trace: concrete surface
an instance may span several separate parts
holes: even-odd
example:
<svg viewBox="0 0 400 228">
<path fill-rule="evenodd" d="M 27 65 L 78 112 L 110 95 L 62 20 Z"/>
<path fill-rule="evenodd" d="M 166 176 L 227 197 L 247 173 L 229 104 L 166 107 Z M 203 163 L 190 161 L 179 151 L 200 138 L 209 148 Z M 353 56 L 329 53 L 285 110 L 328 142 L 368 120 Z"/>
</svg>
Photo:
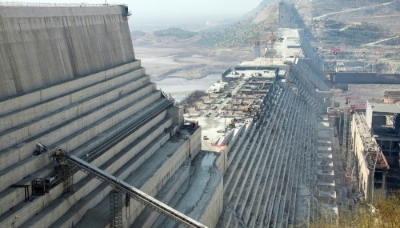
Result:
<svg viewBox="0 0 400 228">
<path fill-rule="evenodd" d="M 0 6 L 0 32 L 1 36 L 0 43 L 1 56 L 5 56 L 0 63 L 0 100 L 10 96 L 17 95 L 44 87 L 91 74 L 133 61 L 135 59 L 127 21 L 122 14 L 122 8 L 118 6 L 91 7 L 32 7 L 10 6 Z"/>
</svg>

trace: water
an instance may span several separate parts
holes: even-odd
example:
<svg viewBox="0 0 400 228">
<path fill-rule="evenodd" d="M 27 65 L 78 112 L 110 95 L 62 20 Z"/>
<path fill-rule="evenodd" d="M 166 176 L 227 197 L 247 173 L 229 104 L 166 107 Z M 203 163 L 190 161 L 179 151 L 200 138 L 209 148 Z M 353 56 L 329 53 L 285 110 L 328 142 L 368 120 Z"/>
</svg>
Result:
<svg viewBox="0 0 400 228">
<path fill-rule="evenodd" d="M 157 89 L 160 89 L 166 93 L 171 94 L 174 99 L 179 102 L 183 99 L 190 93 L 196 90 L 206 90 L 218 80 L 221 80 L 221 74 L 211 74 L 203 78 L 189 80 L 181 78 L 173 77 L 166 78 L 160 81 L 156 81 Z"/>
<path fill-rule="evenodd" d="M 144 66 L 145 66 L 149 64 L 156 64 L 154 63 L 161 65 L 178 65 L 182 63 L 175 62 L 174 57 L 176 57 L 176 55 L 172 55 L 172 56 L 159 57 L 155 57 L 151 58 L 152 57 L 146 58 L 141 58 L 141 60 Z"/>
</svg>

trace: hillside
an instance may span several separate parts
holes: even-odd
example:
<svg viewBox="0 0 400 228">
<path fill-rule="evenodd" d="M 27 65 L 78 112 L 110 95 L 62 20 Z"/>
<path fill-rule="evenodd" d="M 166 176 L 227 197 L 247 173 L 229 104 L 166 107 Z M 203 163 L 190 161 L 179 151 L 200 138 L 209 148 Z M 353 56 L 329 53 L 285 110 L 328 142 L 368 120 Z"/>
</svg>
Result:
<svg viewBox="0 0 400 228">
<path fill-rule="evenodd" d="M 315 38 L 314 46 L 317 45 L 321 53 L 330 64 L 326 63 L 326 70 L 334 70 L 333 61 L 334 58 L 331 52 L 332 47 L 339 48 L 340 51 L 336 58 L 338 62 L 342 67 L 338 71 L 354 71 L 386 73 L 400 73 L 400 66 L 399 62 L 400 50 L 392 47 L 399 45 L 400 24 L 398 22 L 400 19 L 400 0 L 371 0 L 364 2 L 354 0 L 316 1 L 301 0 L 296 2 L 296 8 Z"/>
<path fill-rule="evenodd" d="M 185 30 L 178 28 L 173 27 L 168 29 L 158 30 L 154 31 L 153 34 L 158 37 L 172 37 L 180 39 L 186 39 L 191 38 L 197 35 L 197 34 L 198 33 Z"/>
<path fill-rule="evenodd" d="M 152 75 L 153 80 L 160 80 L 167 77 L 200 78 L 215 73 L 219 74 L 228 68 L 236 65 L 241 61 L 253 59 L 253 43 L 248 41 L 257 38 L 266 38 L 270 36 L 270 31 L 275 31 L 277 27 L 278 13 L 278 4 L 279 0 L 264 0 L 255 9 L 238 19 L 233 19 L 221 22 L 203 31 L 197 32 L 190 31 L 179 28 L 168 28 L 143 34 L 139 32 L 135 32 L 133 39 L 133 44 L 135 48 L 135 57 L 142 59 L 143 64 L 148 70 L 148 74 Z"/>
<path fill-rule="evenodd" d="M 152 33 L 148 32 L 143 36 L 135 36 L 135 42 L 147 45 L 160 45 L 164 44 L 173 45 L 177 41 L 176 45 L 183 45 L 187 44 L 194 45 L 201 47 L 224 47 L 233 48 L 239 46 L 247 46 L 249 40 L 259 38 L 264 38 L 269 36 L 269 31 L 276 30 L 276 26 L 278 18 L 278 4 L 279 0 L 265 0 L 260 3 L 258 7 L 243 16 L 238 20 L 232 24 L 223 23 L 199 32 L 199 33 L 181 29 L 179 28 L 169 28 L 155 31 Z"/>
<path fill-rule="evenodd" d="M 250 40 L 255 39 L 259 39 L 264 38 L 269 36 L 269 32 L 277 29 L 278 15 L 278 1 L 275 1 L 271 4 L 266 7 L 265 2 L 271 2 L 269 1 L 264 1 L 257 9 L 252 11 L 254 13 L 249 13 L 244 16 L 245 19 L 231 26 L 220 31 L 207 33 L 202 33 L 201 38 L 198 42 L 199 45 L 214 47 L 231 47 L 247 45 Z"/>
</svg>

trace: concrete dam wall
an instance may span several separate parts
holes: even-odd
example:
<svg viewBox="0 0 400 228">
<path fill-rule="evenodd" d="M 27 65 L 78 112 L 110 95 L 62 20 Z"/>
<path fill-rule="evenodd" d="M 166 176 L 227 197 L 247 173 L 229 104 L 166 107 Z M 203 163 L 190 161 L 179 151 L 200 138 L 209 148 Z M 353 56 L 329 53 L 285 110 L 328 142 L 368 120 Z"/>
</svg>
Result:
<svg viewBox="0 0 400 228">
<path fill-rule="evenodd" d="M 135 59 L 127 21 L 120 6 L 94 7 L 26 7 L 0 6 L 0 101 L 7 97 L 17 95 L 91 74 L 130 62 Z"/>
<path fill-rule="evenodd" d="M 141 65 L 141 61 L 135 58 L 127 21 L 127 6 L 102 6 L 82 5 L 59 7 L 3 5 L 0 9 L 0 204 L 0 228 L 19 227 L 108 227 L 117 222 L 127 228 L 134 223 L 153 224 L 158 215 L 138 217 L 146 207 L 129 196 L 111 192 L 112 187 L 83 172 L 56 162 L 51 158 L 57 147 L 119 178 L 152 196 L 156 196 L 165 203 L 169 202 L 184 182 L 188 182 L 191 162 L 203 167 L 203 160 L 196 155 L 200 152 L 201 128 L 181 129 L 180 134 L 175 133 L 183 123 L 182 112 L 158 90 Z M 198 202 L 205 205 L 212 201 L 220 207 L 191 212 L 196 218 L 211 225 L 216 223 L 215 210 L 222 210 L 222 190 L 216 194 L 210 194 L 206 197 L 199 197 Z M 222 178 L 216 170 L 209 178 L 213 185 L 202 186 L 205 192 L 222 188 Z M 212 161 L 209 157 L 208 169 L 213 171 Z M 45 145 L 47 150 L 39 150 L 40 145 Z M 203 221 L 213 216 L 213 221 Z M 121 213 L 111 214 L 117 210 Z"/>
</svg>

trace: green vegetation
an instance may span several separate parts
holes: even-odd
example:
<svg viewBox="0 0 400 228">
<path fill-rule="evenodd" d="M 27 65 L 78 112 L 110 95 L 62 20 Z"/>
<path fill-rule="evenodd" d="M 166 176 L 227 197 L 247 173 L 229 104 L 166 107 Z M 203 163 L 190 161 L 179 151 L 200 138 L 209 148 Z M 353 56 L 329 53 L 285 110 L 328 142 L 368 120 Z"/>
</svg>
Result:
<svg viewBox="0 0 400 228">
<path fill-rule="evenodd" d="M 243 22 L 237 23 L 231 26 L 220 31 L 212 32 L 202 32 L 202 37 L 198 42 L 198 44 L 206 46 L 215 47 L 232 47 L 240 45 L 248 44 L 249 40 L 256 39 L 264 39 L 268 37 L 263 37 L 263 33 L 262 35 L 260 31 L 264 31 L 266 27 L 266 23 L 255 24 L 250 21 Z M 270 20 L 273 21 L 277 20 L 277 17 Z"/>
<path fill-rule="evenodd" d="M 367 43 L 376 41 L 382 38 L 384 33 L 380 28 L 374 25 L 368 24 L 363 24 L 359 25 L 353 25 L 345 29 L 341 30 L 330 30 L 326 31 L 323 39 L 322 40 L 326 42 L 339 43 L 347 45 L 355 45 L 355 46 Z"/>
<path fill-rule="evenodd" d="M 374 202 L 374 206 L 368 204 L 364 201 L 358 203 L 356 207 L 353 211 L 341 211 L 340 216 L 336 224 L 326 224 L 323 218 L 313 222 L 309 227 L 312 228 L 334 228 L 338 227 L 365 228 L 395 228 L 400 227 L 400 198 L 398 192 L 386 198 L 383 196 L 379 196 L 375 197 Z"/>
<path fill-rule="evenodd" d="M 137 30 L 133 30 L 132 32 L 131 30 L 131 35 L 132 39 L 134 39 L 138 37 L 144 36 L 145 34 L 145 32 Z"/>
<path fill-rule="evenodd" d="M 156 36 L 160 37 L 167 36 L 171 36 L 180 39 L 186 39 L 194 37 L 198 33 L 185 30 L 178 28 L 173 27 L 167 29 L 154 31 L 153 34 Z"/>
</svg>

